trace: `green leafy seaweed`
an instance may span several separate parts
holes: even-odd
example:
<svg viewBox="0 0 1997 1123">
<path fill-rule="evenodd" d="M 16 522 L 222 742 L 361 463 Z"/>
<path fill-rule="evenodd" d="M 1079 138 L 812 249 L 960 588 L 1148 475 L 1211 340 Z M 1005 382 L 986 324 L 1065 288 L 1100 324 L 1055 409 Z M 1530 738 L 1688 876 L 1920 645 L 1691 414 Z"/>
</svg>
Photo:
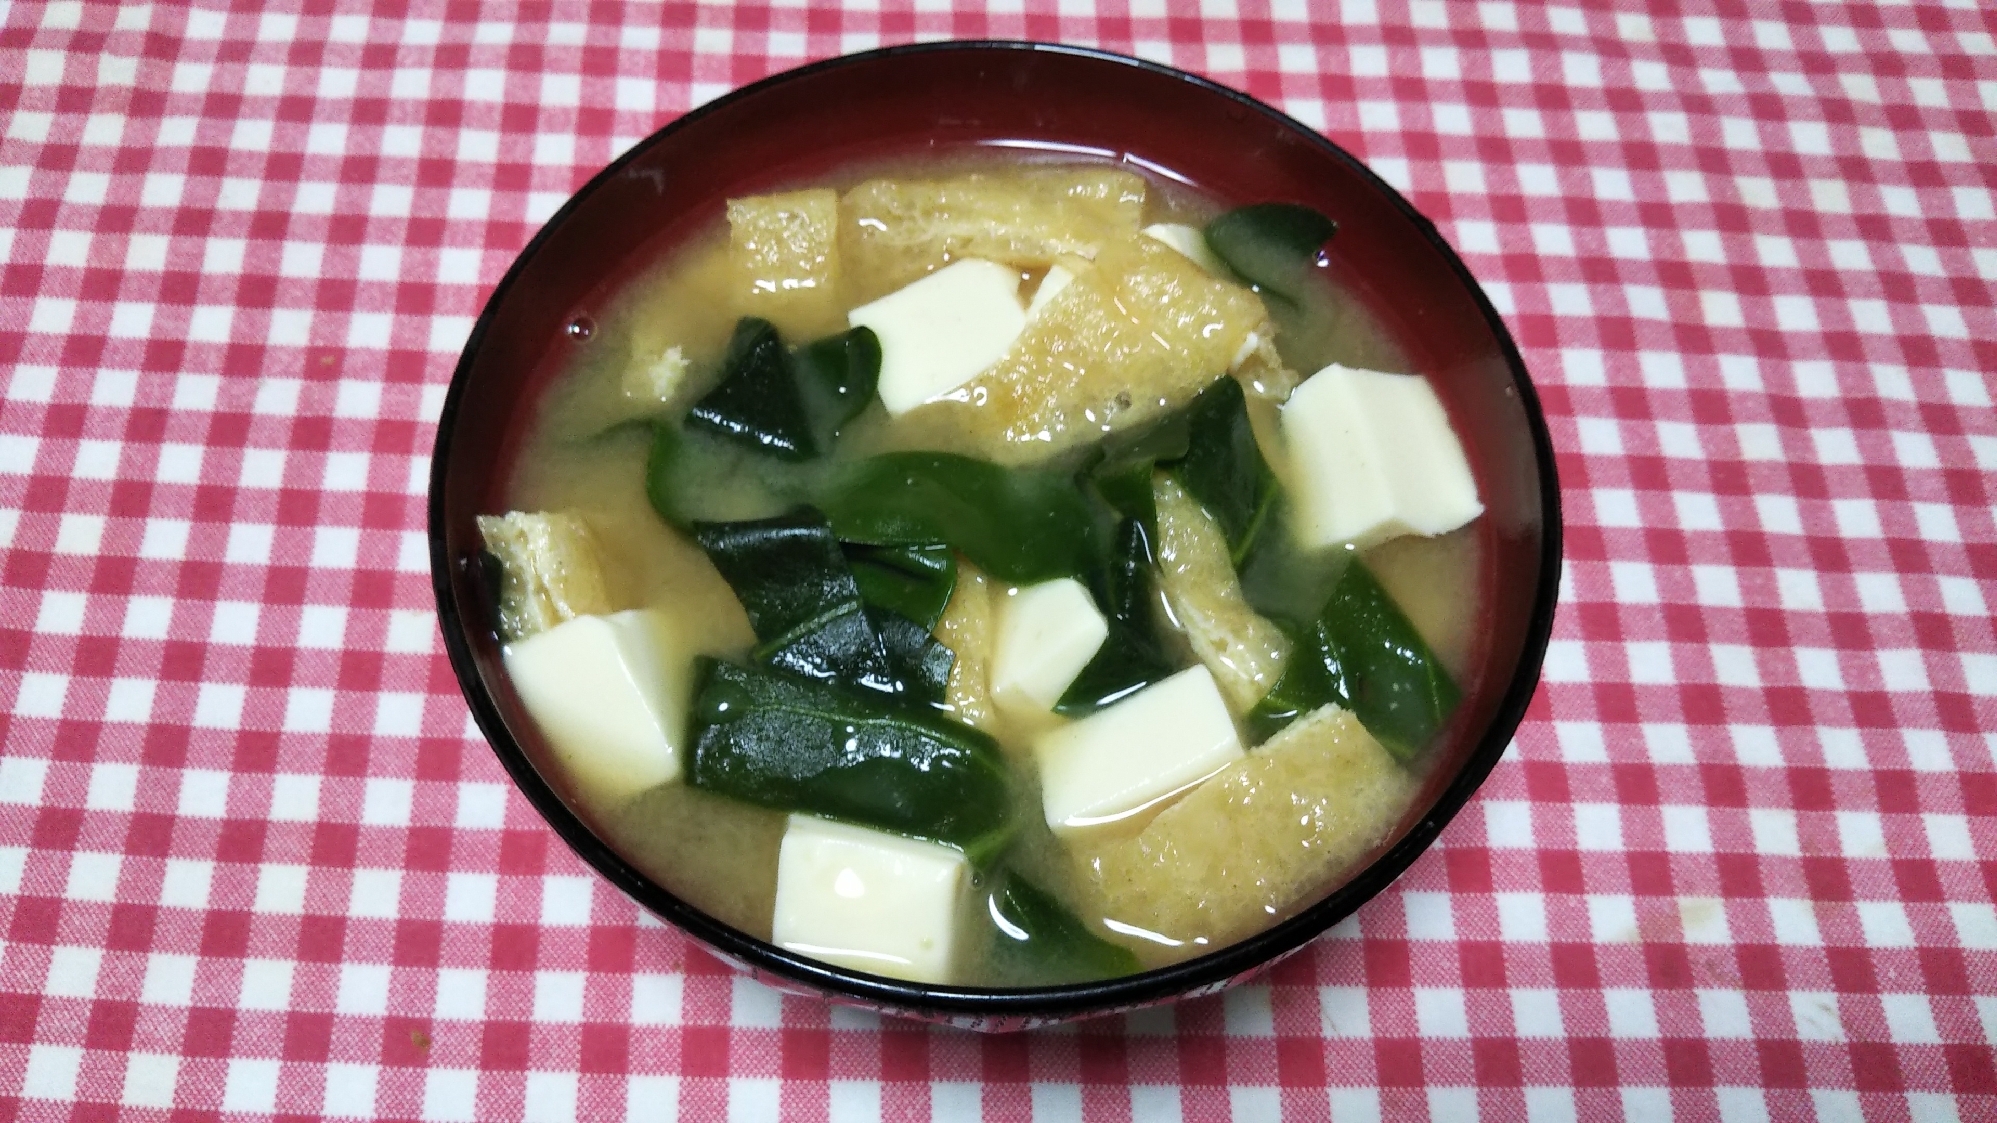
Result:
<svg viewBox="0 0 1997 1123">
<path fill-rule="evenodd" d="M 788 461 L 816 457 L 820 450 L 798 381 L 792 356 L 771 322 L 750 316 L 739 320 L 724 355 L 721 381 L 691 407 L 685 423 Z"/>
<path fill-rule="evenodd" d="M 700 430 L 684 428 L 668 420 L 646 421 L 651 436 L 645 471 L 645 486 L 648 503 L 669 524 L 684 530 L 696 522 L 736 521 L 774 516 L 792 507 L 805 489 L 799 464 L 764 456 Z"/>
<path fill-rule="evenodd" d="M 1295 306 L 1299 301 L 1308 273 L 1314 268 L 1320 249 L 1337 231 L 1337 222 L 1306 206 L 1284 203 L 1264 203 L 1234 209 L 1210 221 L 1203 231 L 1208 248 L 1237 274 L 1257 288 Z"/>
<path fill-rule="evenodd" d="M 1222 378 L 1201 393 L 1184 411 L 1188 437 L 1185 453 L 1171 468 L 1183 487 L 1217 521 L 1227 538 L 1232 559 L 1238 568 L 1254 548 L 1282 490 L 1263 456 L 1247 412 L 1244 390 L 1234 378 Z"/>
<path fill-rule="evenodd" d="M 829 449 L 843 427 L 865 409 L 875 396 L 883 356 L 878 339 L 872 329 L 860 327 L 801 346 L 792 355 L 796 381 L 819 449 Z"/>
<path fill-rule="evenodd" d="M 997 933 L 993 943 L 997 971 L 1029 979 L 1068 982 L 1123 976 L 1137 972 L 1141 965 L 1132 951 L 1101 939 L 1051 895 L 1014 872 L 1009 871 L 987 897 L 987 913 Z"/>
<path fill-rule="evenodd" d="M 691 533 L 740 600 L 759 641 L 754 653 L 756 659 L 812 679 L 842 683 L 891 694 L 899 692 L 899 681 L 840 546 L 819 512 L 801 507 L 780 517 L 740 522 L 692 524 Z"/>
<path fill-rule="evenodd" d="M 1105 615 L 1109 631 L 1096 653 L 1077 675 L 1053 707 L 1056 713 L 1077 718 L 1112 704 L 1170 675 L 1175 668 L 1156 640 L 1151 618 L 1155 560 L 1149 538 L 1137 518 L 1125 518 L 1118 523 L 1113 539 L 1114 546 L 1103 567 L 1094 575 L 1092 591 Z"/>
<path fill-rule="evenodd" d="M 899 693 L 910 701 L 936 706 L 942 703 L 950 674 L 955 662 L 955 653 L 931 634 L 929 628 L 895 611 L 871 607 L 867 614 L 886 651 L 889 667 L 899 685 Z"/>
<path fill-rule="evenodd" d="M 1047 469 L 1010 468 L 960 455 L 931 452 L 896 452 L 868 458 L 841 469 L 818 498 L 837 536 L 843 541 L 869 545 L 947 545 L 1002 581 L 1025 584 L 1088 572 L 1095 557 L 1095 516 L 1087 499 L 1067 474 Z"/>
<path fill-rule="evenodd" d="M 1381 744 L 1403 762 L 1411 762 L 1428 747 L 1460 700 L 1461 692 L 1409 620 L 1363 563 L 1355 560 L 1348 564 L 1316 620 L 1297 637 L 1295 649 L 1281 679 L 1249 715 L 1250 729 L 1259 739 L 1272 735 L 1303 714 L 1332 702 L 1350 710 Z"/>
<path fill-rule="evenodd" d="M 738 321 L 723 358 L 721 381 L 688 411 L 686 424 L 780 459 L 801 462 L 828 452 L 839 433 L 874 397 L 882 360 L 878 339 L 870 329 L 858 328 L 813 342 L 792 352 L 769 321 L 746 316 Z"/>
<path fill-rule="evenodd" d="M 894 611 L 932 629 L 940 618 L 957 581 L 955 555 L 946 544 L 924 544 L 875 546 L 844 542 L 842 549 L 867 603 Z"/>
<path fill-rule="evenodd" d="M 810 813 L 961 847 L 976 862 L 987 862 L 1001 850 L 1013 827 L 1008 773 L 996 743 L 986 735 L 926 709 L 754 667 L 708 661 L 703 664 L 694 703 L 687 779 L 694 787 L 761 806 Z"/>
</svg>

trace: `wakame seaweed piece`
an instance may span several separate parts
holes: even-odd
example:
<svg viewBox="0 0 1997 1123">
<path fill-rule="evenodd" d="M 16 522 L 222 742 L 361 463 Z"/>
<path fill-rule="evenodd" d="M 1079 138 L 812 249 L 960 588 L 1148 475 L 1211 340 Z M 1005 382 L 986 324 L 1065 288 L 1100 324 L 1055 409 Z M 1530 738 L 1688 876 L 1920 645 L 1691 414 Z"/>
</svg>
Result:
<svg viewBox="0 0 1997 1123">
<path fill-rule="evenodd" d="M 1348 709 L 1351 705 L 1341 662 L 1326 658 L 1324 641 L 1318 623 L 1313 622 L 1298 628 L 1285 628 L 1292 641 L 1292 652 L 1278 680 L 1244 718 L 1251 743 L 1259 744 L 1274 736 L 1294 721 L 1326 704 L 1335 704 Z"/>
<path fill-rule="evenodd" d="M 899 694 L 910 701 L 938 707 L 943 700 L 956 654 L 933 635 L 928 627 L 893 610 L 873 607 L 867 613 L 886 650 L 889 666 L 900 686 Z"/>
<path fill-rule="evenodd" d="M 1095 515 L 1089 500 L 1068 474 L 1048 469 L 1010 468 L 956 454 L 932 452 L 895 452 L 860 460 L 837 472 L 817 501 L 842 541 L 872 545 L 925 545 L 943 542 L 1001 581 L 1023 585 L 1087 572 L 1095 559 Z"/>
<path fill-rule="evenodd" d="M 646 466 L 645 487 L 648 502 L 659 516 L 670 525 L 685 528 L 693 519 L 687 499 L 692 489 L 688 487 L 685 478 L 688 464 L 684 437 L 677 427 L 667 422 L 653 422 Z"/>
<path fill-rule="evenodd" d="M 1288 523 L 1289 504 L 1279 501 L 1271 510 L 1257 540 L 1236 568 L 1244 598 L 1250 607 L 1294 635 L 1312 626 L 1353 555 L 1340 547 L 1308 548 L 1301 545 Z"/>
<path fill-rule="evenodd" d="M 1133 521 L 1144 535 L 1148 554 L 1155 555 L 1155 545 L 1158 539 L 1156 504 L 1153 489 L 1154 459 L 1141 459 L 1113 464 L 1106 462 L 1089 469 L 1084 476 L 1099 498 L 1118 515 Z"/>
<path fill-rule="evenodd" d="M 651 437 L 645 469 L 645 488 L 648 502 L 666 523 L 684 531 L 695 522 L 728 522 L 770 517 L 793 508 L 806 490 L 807 465 L 764 456 L 704 431 L 691 431 L 673 422 L 654 419 L 648 423 Z"/>
<path fill-rule="evenodd" d="M 1113 536 L 1114 547 L 1101 570 L 1091 578 L 1092 592 L 1105 614 L 1108 632 L 1099 648 L 1056 702 L 1054 712 L 1077 718 L 1112 704 L 1153 683 L 1170 676 L 1175 669 L 1156 640 L 1150 617 L 1154 596 L 1153 557 L 1150 541 L 1138 519 L 1126 518 L 1119 522 Z"/>
<path fill-rule="evenodd" d="M 1293 305 L 1299 302 L 1306 276 L 1315 266 L 1321 248 L 1336 232 L 1338 223 L 1313 209 L 1296 204 L 1266 203 L 1238 208 L 1220 215 L 1204 227 L 1204 238 L 1209 249 L 1243 279 Z"/>
<path fill-rule="evenodd" d="M 1459 689 L 1409 620 L 1362 562 L 1355 560 L 1347 565 L 1315 623 L 1300 636 L 1283 676 L 1251 713 L 1248 723 L 1258 736 L 1275 732 L 1299 715 L 1331 702 L 1349 709 L 1383 746 L 1405 764 L 1425 751 L 1462 697 Z"/>
<path fill-rule="evenodd" d="M 877 546 L 842 542 L 842 549 L 860 588 L 861 595 L 870 605 L 895 611 L 933 630 L 955 587 L 957 571 L 954 552 L 942 543 Z"/>
<path fill-rule="evenodd" d="M 697 679 L 687 777 L 694 787 L 760 806 L 809 813 L 961 847 L 974 862 L 985 863 L 1001 851 L 1013 828 L 1009 774 L 996 743 L 988 736 L 923 707 L 753 667 L 704 660 Z"/>
<path fill-rule="evenodd" d="M 1141 965 L 1132 951 L 1101 939 L 1049 893 L 1037 887 L 1013 871 L 1008 871 L 987 897 L 987 913 L 997 931 L 992 950 L 1003 971 L 1015 967 L 1026 977 L 1068 982 L 1117 977 L 1137 972 Z"/>
<path fill-rule="evenodd" d="M 1094 656 L 1075 677 L 1053 707 L 1054 712 L 1066 717 L 1079 718 L 1116 703 L 1144 688 L 1170 676 L 1176 669 L 1155 642 L 1143 634 L 1111 621 L 1108 634 Z"/>
<path fill-rule="evenodd" d="M 1187 410 L 1182 407 L 1130 434 L 1113 434 L 1105 439 L 1097 456 L 1091 460 L 1080 474 L 1099 498 L 1118 515 L 1138 520 L 1154 550 L 1158 540 L 1157 519 L 1152 477 L 1159 463 L 1175 463 L 1187 455 L 1190 439 Z"/>
<path fill-rule="evenodd" d="M 737 595 L 759 641 L 754 657 L 810 679 L 839 682 L 887 693 L 898 692 L 898 681 L 840 545 L 821 514 L 804 506 L 774 518 L 736 522 L 691 524 L 690 533 Z"/>
<path fill-rule="evenodd" d="M 792 353 L 793 372 L 820 451 L 829 449 L 843 427 L 867 407 L 875 395 L 883 356 L 877 336 L 870 328 L 860 327 L 803 345 Z"/>
<path fill-rule="evenodd" d="M 1185 413 L 1188 436 L 1186 452 L 1170 467 L 1186 491 L 1204 507 L 1226 535 L 1232 560 L 1238 569 L 1254 547 L 1281 495 L 1280 485 L 1263 456 L 1248 415 L 1244 391 L 1239 382 L 1229 376 L 1216 382 L 1189 404 Z"/>
<path fill-rule="evenodd" d="M 737 323 L 723 359 L 721 381 L 693 405 L 686 417 L 686 425 L 701 428 L 736 442 L 783 459 L 802 460 L 816 456 L 820 450 L 807 406 L 800 390 L 793 356 L 770 321 L 745 316 Z"/>
</svg>

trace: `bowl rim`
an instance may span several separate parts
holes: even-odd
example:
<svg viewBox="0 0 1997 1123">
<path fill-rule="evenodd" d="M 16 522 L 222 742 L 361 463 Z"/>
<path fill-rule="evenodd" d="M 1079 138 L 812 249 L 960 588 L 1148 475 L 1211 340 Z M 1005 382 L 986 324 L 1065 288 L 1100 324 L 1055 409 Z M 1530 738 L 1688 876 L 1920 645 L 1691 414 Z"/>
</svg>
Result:
<svg viewBox="0 0 1997 1123">
<path fill-rule="evenodd" d="M 445 647 L 460 688 L 481 731 L 520 791 L 546 822 L 587 864 L 647 910 L 729 959 L 761 975 L 879 1008 L 916 1016 L 1030 1021 L 1057 1020 L 1126 1010 L 1218 990 L 1297 951 L 1382 891 L 1422 854 L 1481 785 L 1508 746 L 1537 687 L 1551 632 L 1562 562 L 1561 500 L 1551 439 L 1541 405 L 1517 346 L 1487 294 L 1435 226 L 1394 187 L 1330 138 L 1251 95 L 1173 66 L 1097 48 L 1023 40 L 977 39 L 900 44 L 821 60 L 767 76 L 683 113 L 634 145 L 579 187 L 528 241 L 487 298 L 460 354 L 439 416 L 433 449 L 427 511 L 433 585 Z M 989 988 L 907 982 L 840 968 L 787 951 L 710 917 L 639 871 L 596 835 L 538 771 L 508 728 L 479 671 L 452 584 L 458 560 L 449 556 L 445 526 L 446 477 L 457 412 L 494 311 L 564 220 L 625 167 L 691 124 L 778 85 L 826 71 L 910 55 L 990 51 L 1056 55 L 1121 66 L 1190 84 L 1284 127 L 1356 173 L 1404 215 L 1439 254 L 1487 322 L 1510 374 L 1527 422 L 1538 475 L 1542 516 L 1541 559 L 1519 663 L 1501 694 L 1491 720 L 1428 812 L 1351 880 L 1307 908 L 1262 932 L 1177 964 L 1107 980 L 1027 988 Z"/>
</svg>

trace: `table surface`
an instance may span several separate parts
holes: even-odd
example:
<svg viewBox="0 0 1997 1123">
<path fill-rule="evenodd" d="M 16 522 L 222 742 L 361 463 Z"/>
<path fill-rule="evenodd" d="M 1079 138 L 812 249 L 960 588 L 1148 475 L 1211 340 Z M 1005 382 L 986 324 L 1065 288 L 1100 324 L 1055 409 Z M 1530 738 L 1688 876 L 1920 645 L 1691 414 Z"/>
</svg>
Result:
<svg viewBox="0 0 1997 1123">
<path fill-rule="evenodd" d="M 1971 1119 L 1997 1112 L 1997 690 L 1996 363 L 1997 13 L 1975 2 L 1585 5 L 1372 0 L 1110 5 L 1034 1 L 991 15 L 888 0 L 833 9 L 489 4 L 491 24 L 418 0 L 363 6 L 12 4 L 0 35 L 0 954 L 0 1120 L 343 1115 L 456 1120 L 620 1114 L 690 1118 L 1295 1119 Z M 834 1009 L 747 981 L 599 881 L 540 823 L 468 720 L 434 628 L 424 529 L 428 453 L 445 385 L 479 304 L 543 218 L 604 162 L 694 103 L 800 62 L 901 40 L 987 36 L 1070 40 L 1168 61 L 1266 98 L 1353 150 L 1438 222 L 1506 315 L 1541 392 L 1558 452 L 1567 516 L 1566 582 L 1541 692 L 1483 791 L 1393 888 L 1263 981 L 1216 998 L 1029 1035 L 982 1037 Z"/>
</svg>

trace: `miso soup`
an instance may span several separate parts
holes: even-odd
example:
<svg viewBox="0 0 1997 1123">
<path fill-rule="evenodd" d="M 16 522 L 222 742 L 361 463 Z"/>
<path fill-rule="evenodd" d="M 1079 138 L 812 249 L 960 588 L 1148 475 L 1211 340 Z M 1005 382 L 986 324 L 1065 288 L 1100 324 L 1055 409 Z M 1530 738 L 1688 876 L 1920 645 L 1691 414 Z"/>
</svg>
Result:
<svg viewBox="0 0 1997 1123">
<path fill-rule="evenodd" d="M 1011 988 L 1116 976 L 1201 955 L 1269 927 L 1323 897 L 1375 853 L 1407 812 L 1467 672 L 1476 613 L 1477 488 L 1436 395 L 1358 303 L 1326 281 L 1323 217 L 1281 205 L 1225 209 L 1182 185 L 1107 163 L 1051 162 L 1015 152 L 872 165 L 736 201 L 607 304 L 548 393 L 508 479 L 506 508 L 480 520 L 499 571 L 508 670 L 543 736 L 524 739 L 540 766 L 614 848 L 677 896 L 742 931 L 841 966 L 916 981 Z"/>
</svg>

